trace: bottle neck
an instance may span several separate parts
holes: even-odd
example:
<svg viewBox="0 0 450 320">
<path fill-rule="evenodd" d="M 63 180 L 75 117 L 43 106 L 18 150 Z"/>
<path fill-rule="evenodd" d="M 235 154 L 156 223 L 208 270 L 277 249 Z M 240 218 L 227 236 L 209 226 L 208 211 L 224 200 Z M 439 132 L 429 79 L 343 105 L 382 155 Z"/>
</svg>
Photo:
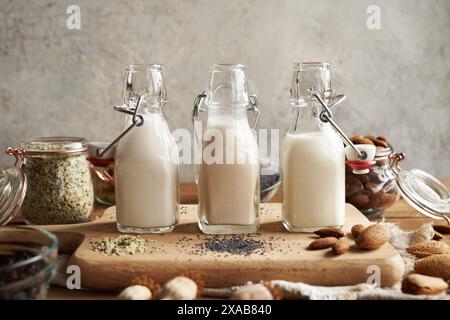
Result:
<svg viewBox="0 0 450 320">
<path fill-rule="evenodd" d="M 163 109 L 159 106 L 152 105 L 154 106 L 147 105 L 149 106 L 141 106 L 139 112 L 139 114 L 145 115 L 154 114 L 163 114 L 162 110 Z"/>
<path fill-rule="evenodd" d="M 290 126 L 289 131 L 291 133 L 312 132 L 317 131 L 321 131 L 326 124 L 320 121 L 319 116 L 321 111 L 320 107 L 313 104 L 308 104 L 310 105 L 300 107 L 294 106 L 292 109 L 292 113 Z"/>
<path fill-rule="evenodd" d="M 214 106 L 221 106 L 227 104 L 244 106 L 249 103 L 248 94 L 249 96 L 245 72 L 245 66 L 238 64 L 213 64 L 210 69 L 210 78 L 206 90 L 207 97 L 205 102 L 209 105 Z"/>
<path fill-rule="evenodd" d="M 247 113 L 246 108 L 239 107 L 235 108 L 229 107 L 223 107 L 221 108 L 208 108 L 208 121 L 207 119 L 208 126 L 218 126 L 231 128 L 238 127 L 244 128 L 249 128 Z"/>
<path fill-rule="evenodd" d="M 126 73 L 125 77 L 123 94 L 124 100 L 124 105 L 128 106 L 130 109 L 135 108 L 138 102 L 140 100 L 138 114 L 161 113 L 161 108 L 167 103 L 167 93 L 164 84 L 161 71 L 162 66 L 158 64 L 146 64 L 144 65 L 131 65 L 126 68 Z"/>
<path fill-rule="evenodd" d="M 213 115 L 226 115 L 240 117 L 247 117 L 247 108 L 241 105 L 228 105 L 223 104 L 225 105 L 215 105 L 213 106 L 209 105 L 207 111 L 208 109 L 208 114 L 209 116 Z"/>
<path fill-rule="evenodd" d="M 143 117 L 144 121 L 144 125 L 150 121 L 161 121 L 165 122 L 166 120 L 163 112 L 161 108 L 160 107 L 156 108 L 151 108 L 143 107 L 141 106 L 139 110 L 138 115 Z M 125 119 L 125 123 L 127 127 L 128 126 L 132 124 L 133 120 L 133 116 L 131 115 L 127 115 Z"/>
</svg>

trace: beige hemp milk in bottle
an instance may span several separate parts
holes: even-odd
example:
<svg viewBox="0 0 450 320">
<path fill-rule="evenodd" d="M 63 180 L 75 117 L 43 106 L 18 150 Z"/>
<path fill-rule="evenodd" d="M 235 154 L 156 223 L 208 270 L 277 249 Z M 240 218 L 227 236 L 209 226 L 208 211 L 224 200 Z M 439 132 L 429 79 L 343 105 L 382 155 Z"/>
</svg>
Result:
<svg viewBox="0 0 450 320">
<path fill-rule="evenodd" d="M 327 103 L 333 95 L 332 77 L 329 63 L 295 63 L 291 92 L 292 117 L 289 130 L 284 140 L 281 153 L 282 160 L 283 198 L 282 214 L 283 224 L 287 230 L 295 232 L 311 232 L 324 227 L 338 227 L 344 225 L 345 211 L 345 161 L 344 146 L 338 135 L 329 124 L 320 121 L 319 116 L 322 108 L 317 98 L 312 95 L 316 93 Z"/>
<path fill-rule="evenodd" d="M 124 93 L 125 99 L 124 107 L 129 109 L 121 112 L 128 113 L 128 125 L 136 122 L 135 127 L 122 137 L 117 147 L 115 161 L 116 204 L 117 210 L 117 226 L 119 231 L 130 233 L 159 233 L 172 231 L 178 220 L 179 210 L 178 148 L 175 141 L 169 129 L 162 111 L 162 107 L 166 102 L 166 94 L 163 83 L 161 71 L 162 65 L 149 64 L 151 65 L 132 65 L 127 68 L 126 73 Z"/>
<path fill-rule="evenodd" d="M 198 168 L 199 226 L 202 231 L 209 234 L 242 233 L 256 232 L 259 226 L 259 185 L 260 173 L 258 144 L 247 119 L 247 110 L 253 110 L 257 116 L 256 97 L 248 95 L 244 65 L 235 64 L 213 64 L 210 69 L 210 79 L 207 90 L 202 95 L 198 96 L 194 108 L 194 125 L 199 111 L 203 111 L 200 106 L 204 99 L 207 107 L 208 115 L 203 136 L 198 134 L 202 150 L 202 160 Z"/>
</svg>

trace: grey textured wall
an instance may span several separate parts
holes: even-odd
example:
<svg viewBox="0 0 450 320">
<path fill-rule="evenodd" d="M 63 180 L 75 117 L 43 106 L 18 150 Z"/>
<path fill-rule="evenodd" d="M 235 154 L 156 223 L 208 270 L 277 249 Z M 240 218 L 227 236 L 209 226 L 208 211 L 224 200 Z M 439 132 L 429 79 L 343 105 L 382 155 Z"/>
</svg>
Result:
<svg viewBox="0 0 450 320">
<path fill-rule="evenodd" d="M 0 0 L 0 148 L 17 144 L 24 138 L 47 135 L 80 135 L 92 140 L 109 140 L 122 129 L 122 117 L 111 110 L 111 105 L 121 100 L 123 68 L 126 64 L 160 62 L 167 66 L 164 73 L 170 99 L 167 114 L 171 127 L 189 127 L 193 97 L 204 88 L 207 77 L 207 67 L 214 62 L 239 62 L 247 65 L 253 91 L 259 94 L 262 112 L 261 127 L 287 128 L 289 121 L 288 94 L 293 61 L 331 61 L 335 70 L 337 89 L 348 94 L 348 101 L 335 113 L 338 120 L 347 133 L 374 133 L 388 136 L 396 148 L 407 153 L 408 159 L 405 168 L 419 167 L 439 176 L 450 176 L 450 36 L 450 0 L 402 0 L 290 1 L 276 0 L 262 1 L 204 0 L 136 1 L 78 0 L 62 1 Z M 81 30 L 67 30 L 65 9 L 73 3 L 81 7 Z M 368 30 L 366 9 L 371 3 L 381 7 L 381 30 Z M 183 180 L 192 179 L 191 167 L 184 167 Z M 0 163 L 5 164 L 10 160 L 1 155 Z"/>
</svg>

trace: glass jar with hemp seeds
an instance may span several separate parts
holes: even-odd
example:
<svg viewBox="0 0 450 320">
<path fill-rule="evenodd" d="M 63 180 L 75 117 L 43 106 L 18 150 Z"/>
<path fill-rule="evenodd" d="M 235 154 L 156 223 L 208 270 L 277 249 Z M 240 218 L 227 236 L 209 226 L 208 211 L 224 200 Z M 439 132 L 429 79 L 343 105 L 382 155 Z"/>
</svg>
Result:
<svg viewBox="0 0 450 320">
<path fill-rule="evenodd" d="M 21 143 L 23 162 L 23 168 L 27 181 L 26 194 L 20 210 L 28 223 L 37 224 L 66 224 L 86 222 L 91 214 L 94 202 L 94 195 L 89 166 L 87 159 L 88 155 L 85 139 L 70 137 L 50 137 L 27 140 Z"/>
</svg>

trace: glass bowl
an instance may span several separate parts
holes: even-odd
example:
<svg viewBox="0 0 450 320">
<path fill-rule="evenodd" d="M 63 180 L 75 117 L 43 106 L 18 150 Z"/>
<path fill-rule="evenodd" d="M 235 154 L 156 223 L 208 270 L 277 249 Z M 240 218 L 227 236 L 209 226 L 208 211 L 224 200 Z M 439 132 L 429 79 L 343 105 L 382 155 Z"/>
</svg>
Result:
<svg viewBox="0 0 450 320">
<path fill-rule="evenodd" d="M 269 174 L 261 175 L 260 178 L 260 198 L 262 203 L 269 202 L 277 192 L 281 184 L 281 175 L 278 173 L 272 173 L 274 174 Z"/>
<path fill-rule="evenodd" d="M 42 229 L 26 226 L 7 226 L 0 228 L 0 299 L 5 300 L 24 300 L 45 299 L 47 295 L 50 279 L 57 260 L 58 252 L 58 240 L 55 235 Z"/>
</svg>

